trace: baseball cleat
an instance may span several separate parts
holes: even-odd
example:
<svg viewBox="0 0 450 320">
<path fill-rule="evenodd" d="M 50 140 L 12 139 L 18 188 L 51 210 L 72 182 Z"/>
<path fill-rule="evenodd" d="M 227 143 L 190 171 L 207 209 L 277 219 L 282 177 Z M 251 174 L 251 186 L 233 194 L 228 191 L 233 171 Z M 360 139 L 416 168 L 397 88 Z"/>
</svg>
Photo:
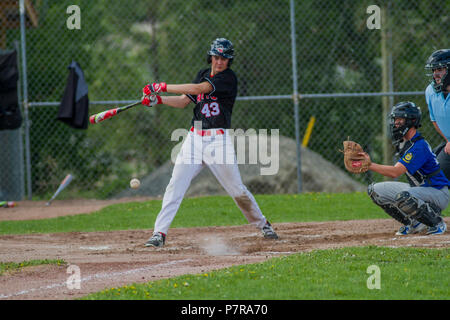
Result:
<svg viewBox="0 0 450 320">
<path fill-rule="evenodd" d="M 440 223 L 433 227 L 428 227 L 427 235 L 437 235 L 445 233 L 445 232 L 447 229 L 446 223 L 443 221 L 440 222 Z"/>
<path fill-rule="evenodd" d="M 405 225 L 401 227 L 400 228 L 396 233 L 396 235 L 405 235 L 418 233 L 425 229 L 426 227 L 425 225 L 419 222 L 415 221 L 409 225 Z"/>
<path fill-rule="evenodd" d="M 275 231 L 274 230 L 271 225 L 267 220 L 266 223 L 264 227 L 261 230 L 263 234 L 264 238 L 271 239 L 277 239 L 279 238 Z"/>
<path fill-rule="evenodd" d="M 155 247 L 161 247 L 164 245 L 165 241 L 166 235 L 160 232 L 156 232 L 158 233 L 154 233 L 152 236 L 145 244 L 146 247 L 152 246 Z"/>
</svg>

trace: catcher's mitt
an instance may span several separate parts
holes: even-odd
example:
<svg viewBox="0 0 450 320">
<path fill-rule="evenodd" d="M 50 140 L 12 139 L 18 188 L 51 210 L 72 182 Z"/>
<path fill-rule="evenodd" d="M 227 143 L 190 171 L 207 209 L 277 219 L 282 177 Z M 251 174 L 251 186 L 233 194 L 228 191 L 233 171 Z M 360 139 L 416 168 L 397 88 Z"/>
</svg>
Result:
<svg viewBox="0 0 450 320">
<path fill-rule="evenodd" d="M 357 143 L 353 141 L 348 140 L 343 142 L 344 150 L 340 151 L 344 153 L 344 161 L 345 167 L 349 172 L 357 174 L 366 172 L 369 168 L 370 164 L 371 164 L 370 157 L 366 157 L 360 153 L 365 153 L 361 146 Z"/>
</svg>

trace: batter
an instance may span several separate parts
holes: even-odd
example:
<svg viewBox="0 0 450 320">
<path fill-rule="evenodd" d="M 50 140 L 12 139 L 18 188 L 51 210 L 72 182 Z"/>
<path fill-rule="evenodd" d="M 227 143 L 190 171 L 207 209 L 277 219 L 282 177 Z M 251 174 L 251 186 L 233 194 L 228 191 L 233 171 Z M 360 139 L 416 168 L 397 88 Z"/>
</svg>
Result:
<svg viewBox="0 0 450 320">
<path fill-rule="evenodd" d="M 232 111 L 237 94 L 238 81 L 236 75 L 230 68 L 234 58 L 234 50 L 232 42 L 224 38 L 217 38 L 212 43 L 210 49 L 207 53 L 207 63 L 211 64 L 210 68 L 200 70 L 192 83 L 188 84 L 179 84 L 153 83 L 144 87 L 143 92 L 142 104 L 149 106 L 163 104 L 177 108 L 184 108 L 191 103 L 195 103 L 190 130 L 176 159 L 172 176 L 164 194 L 162 208 L 156 219 L 153 234 L 144 246 L 160 247 L 165 244 L 167 233 L 185 194 L 192 180 L 200 171 L 206 165 L 239 207 L 249 223 L 260 229 L 265 238 L 278 239 L 278 235 L 262 213 L 254 197 L 243 183 L 238 167 L 232 139 L 227 130 L 231 128 L 231 121 Z M 160 92 L 179 94 L 175 96 L 159 96 Z"/>
</svg>

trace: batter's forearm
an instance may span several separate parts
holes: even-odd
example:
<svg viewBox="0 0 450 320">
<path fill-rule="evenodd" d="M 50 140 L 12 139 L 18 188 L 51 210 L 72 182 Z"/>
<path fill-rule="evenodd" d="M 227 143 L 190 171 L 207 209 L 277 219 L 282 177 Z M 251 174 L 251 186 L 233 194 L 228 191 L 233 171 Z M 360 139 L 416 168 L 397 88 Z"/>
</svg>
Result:
<svg viewBox="0 0 450 320">
<path fill-rule="evenodd" d="M 161 96 L 161 100 L 162 104 L 170 106 L 176 108 L 184 108 L 191 102 L 189 98 L 187 96 L 183 95 L 184 96 Z"/>
<path fill-rule="evenodd" d="M 212 92 L 214 88 L 212 84 L 207 81 L 199 83 L 175 84 L 168 84 L 164 82 L 158 83 L 153 83 L 146 85 L 143 89 L 143 94 L 146 95 L 158 94 L 161 92 L 165 92 L 183 95 L 189 94 L 190 95 L 208 94 Z"/>
<path fill-rule="evenodd" d="M 189 94 L 194 95 L 203 94 L 207 94 L 211 92 L 213 88 L 211 84 L 208 82 L 201 82 L 203 83 L 195 84 L 167 84 L 167 92 L 171 93 L 180 94 Z"/>
</svg>

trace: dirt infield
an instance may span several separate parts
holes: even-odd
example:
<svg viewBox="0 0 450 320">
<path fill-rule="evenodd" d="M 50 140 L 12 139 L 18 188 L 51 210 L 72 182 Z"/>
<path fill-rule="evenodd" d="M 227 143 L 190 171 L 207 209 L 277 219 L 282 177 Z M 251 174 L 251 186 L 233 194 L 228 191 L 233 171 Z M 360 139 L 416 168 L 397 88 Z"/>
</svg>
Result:
<svg viewBox="0 0 450 320">
<path fill-rule="evenodd" d="M 178 228 L 171 229 L 165 247 L 159 249 L 143 247 L 143 244 L 151 234 L 151 230 L 136 230 L 101 232 L 81 232 L 0 236 L 0 262 L 18 262 L 35 259 L 63 259 L 70 265 L 79 267 L 81 279 L 80 289 L 68 287 L 66 282 L 71 275 L 67 266 L 46 265 L 26 268 L 0 276 L 0 300 L 23 299 L 71 299 L 108 288 L 143 282 L 185 274 L 201 273 L 234 265 L 261 262 L 276 256 L 311 250 L 371 245 L 397 247 L 430 247 L 437 248 L 450 247 L 450 232 L 439 236 L 413 235 L 402 237 L 393 235 L 399 224 L 391 219 L 383 220 L 297 223 L 272 223 L 280 236 L 280 240 L 267 240 L 262 238 L 259 231 L 248 225 L 228 227 Z M 112 203 L 98 201 L 68 202 L 58 201 L 44 211 L 40 208 L 46 203 L 19 203 L 18 208 L 11 208 L 0 211 L 0 220 L 13 220 L 5 216 L 15 214 L 16 220 L 44 218 L 95 211 Z M 446 223 L 450 225 L 450 218 L 445 218 Z"/>
</svg>

